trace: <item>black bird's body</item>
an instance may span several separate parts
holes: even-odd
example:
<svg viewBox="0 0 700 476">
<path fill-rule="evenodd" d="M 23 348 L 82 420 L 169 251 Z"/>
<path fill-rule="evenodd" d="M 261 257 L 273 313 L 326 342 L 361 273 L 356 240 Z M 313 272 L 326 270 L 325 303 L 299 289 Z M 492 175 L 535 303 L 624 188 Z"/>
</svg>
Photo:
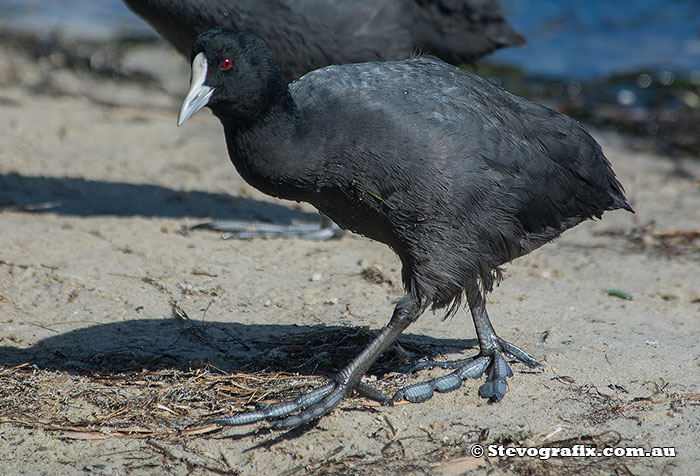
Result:
<svg viewBox="0 0 700 476">
<path fill-rule="evenodd" d="M 361 355 L 352 362 L 319 397 L 320 403 L 307 396 L 278 412 L 239 415 L 226 422 L 244 423 L 265 417 L 284 416 L 296 409 L 310 408 L 283 421 L 286 426 L 305 422 L 330 410 L 349 390 L 356 388 L 362 375 L 386 346 L 427 308 L 453 310 L 465 295 L 474 319 L 481 351 L 478 357 L 459 365 L 451 378 L 437 379 L 403 390 L 400 396 L 416 402 L 428 399 L 433 390 L 448 391 L 458 387 L 463 378 L 490 374 L 480 394 L 497 401 L 505 395 L 505 379 L 512 374 L 501 353 L 534 366 L 537 362 L 521 350 L 496 336 L 490 324 L 483 297 L 499 276 L 498 267 L 538 247 L 586 219 L 601 216 L 605 210 L 631 209 L 613 172 L 598 144 L 577 122 L 557 112 L 515 96 L 478 77 L 433 58 L 333 66 L 314 71 L 288 86 L 261 40 L 223 29 L 203 34 L 194 45 L 192 86 L 181 110 L 179 124 L 206 104 L 223 123 L 230 158 L 244 179 L 263 192 L 281 198 L 309 202 L 342 227 L 389 245 L 400 256 L 406 295 L 399 302 L 389 324 Z M 229 58 L 233 60 L 230 70 L 218 66 Z"/>
<path fill-rule="evenodd" d="M 197 35 L 215 27 L 226 27 L 254 34 L 267 42 L 289 82 L 309 71 L 328 65 L 381 60 L 404 59 L 418 52 L 428 52 L 454 64 L 471 63 L 501 47 L 522 45 L 525 39 L 504 22 L 501 0 L 124 0 L 126 4 L 185 56 L 189 56 L 192 45 Z"/>
<path fill-rule="evenodd" d="M 405 285 L 418 297 L 441 308 L 461 295 L 465 283 L 478 278 L 490 290 L 494 269 L 545 243 L 585 219 L 623 205 L 622 192 L 598 144 L 575 121 L 552 110 L 517 97 L 472 74 L 466 73 L 433 58 L 417 58 L 400 62 L 368 63 L 328 67 L 308 74 L 289 86 L 289 110 L 248 130 L 235 132 L 227 127 L 226 136 L 233 163 L 247 182 L 264 192 L 277 197 L 311 203 L 340 226 L 391 246 L 400 255 L 404 268 Z M 299 135 L 285 135 L 288 127 Z"/>
</svg>

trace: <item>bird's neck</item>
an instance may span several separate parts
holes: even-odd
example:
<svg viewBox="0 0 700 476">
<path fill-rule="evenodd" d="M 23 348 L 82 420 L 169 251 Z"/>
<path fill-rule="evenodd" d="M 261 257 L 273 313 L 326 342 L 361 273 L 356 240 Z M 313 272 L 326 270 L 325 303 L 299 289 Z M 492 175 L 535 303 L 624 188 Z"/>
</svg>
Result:
<svg viewBox="0 0 700 476">
<path fill-rule="evenodd" d="M 238 117 L 232 114 L 217 114 L 223 124 L 229 156 L 236 169 L 246 182 L 265 193 L 280 198 L 301 201 L 308 201 L 310 191 L 314 189 L 313 181 L 314 177 L 312 159 L 299 152 L 299 120 L 295 103 L 285 86 L 284 94 L 279 94 L 264 112 L 257 111 L 257 116 L 252 119 Z"/>
</svg>

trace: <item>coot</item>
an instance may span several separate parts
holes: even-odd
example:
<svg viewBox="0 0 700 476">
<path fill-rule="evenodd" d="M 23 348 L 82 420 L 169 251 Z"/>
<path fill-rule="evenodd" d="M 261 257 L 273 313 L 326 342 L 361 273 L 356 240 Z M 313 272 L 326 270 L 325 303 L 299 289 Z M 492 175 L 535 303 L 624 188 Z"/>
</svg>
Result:
<svg viewBox="0 0 700 476">
<path fill-rule="evenodd" d="M 525 39 L 505 22 L 501 0 L 206 0 L 124 0 L 127 6 L 144 19 L 163 37 L 188 58 L 196 35 L 216 27 L 227 27 L 253 34 L 265 40 L 289 82 L 307 72 L 328 65 L 380 60 L 405 59 L 418 52 L 433 54 L 453 64 L 471 63 L 501 47 L 522 45 Z"/>
<path fill-rule="evenodd" d="M 502 276 L 498 267 L 537 248 L 586 219 L 600 217 L 607 210 L 632 210 L 600 146 L 576 121 L 553 110 L 514 95 L 473 74 L 431 57 L 333 66 L 313 71 L 288 86 L 281 70 L 263 41 L 249 34 L 216 28 L 199 36 L 193 45 L 191 86 L 179 112 L 178 126 L 206 105 L 222 122 L 229 155 L 240 175 L 254 187 L 272 196 L 309 203 L 342 227 L 391 246 L 401 260 L 405 294 L 398 302 L 389 322 L 359 356 L 353 360 L 326 385 L 292 401 L 218 420 L 222 424 L 244 424 L 263 419 L 276 419 L 277 427 L 304 424 L 328 412 L 355 388 L 386 403 L 404 398 L 414 402 L 427 400 L 434 392 L 458 389 L 463 379 L 488 375 L 478 393 L 494 402 L 506 395 L 506 379 L 513 375 L 503 356 L 534 367 L 539 363 L 524 351 L 495 335 L 485 308 L 485 295 Z M 401 389 L 391 399 L 359 382 L 376 358 L 428 308 L 454 313 L 465 297 L 471 311 L 480 347 L 479 355 L 451 365 L 455 370 L 448 375 Z"/>
</svg>

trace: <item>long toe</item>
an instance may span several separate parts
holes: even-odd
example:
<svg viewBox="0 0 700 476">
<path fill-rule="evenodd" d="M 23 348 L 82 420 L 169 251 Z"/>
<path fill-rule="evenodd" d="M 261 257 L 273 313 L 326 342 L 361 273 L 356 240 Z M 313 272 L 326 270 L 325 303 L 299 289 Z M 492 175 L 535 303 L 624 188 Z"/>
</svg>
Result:
<svg viewBox="0 0 700 476">
<path fill-rule="evenodd" d="M 503 357 L 500 352 L 495 352 L 492 356 L 490 362 L 486 381 L 479 389 L 479 395 L 492 401 L 500 401 L 505 395 L 507 390 L 506 379 L 512 377 L 513 373 L 510 367 Z"/>
<path fill-rule="evenodd" d="M 498 341 L 504 354 L 511 359 L 525 364 L 532 368 L 535 368 L 541 366 L 541 363 L 535 359 L 526 352 L 514 345 L 504 340 L 499 337 Z"/>
<path fill-rule="evenodd" d="M 223 238 L 243 240 L 261 238 L 265 239 L 280 238 L 300 238 L 310 240 L 323 241 L 342 236 L 343 232 L 335 223 L 328 221 L 316 223 L 306 223 L 283 225 L 261 222 L 256 222 L 233 220 L 213 220 L 206 223 L 196 225 L 191 229 L 209 229 L 224 232 Z"/>
<path fill-rule="evenodd" d="M 395 402 L 405 399 L 413 403 L 421 403 L 433 397 L 435 391 L 442 392 L 449 392 L 460 388 L 463 380 L 470 378 L 478 378 L 483 374 L 489 363 L 489 358 L 485 356 L 477 356 L 477 357 L 458 361 L 461 365 L 454 371 L 449 374 L 433 379 L 404 387 L 396 392 L 392 399 Z"/>
<path fill-rule="evenodd" d="M 347 392 L 347 386 L 336 384 L 334 389 L 321 400 L 307 408 L 298 414 L 294 414 L 280 420 L 273 422 L 273 427 L 278 428 L 291 428 L 305 424 L 317 419 L 326 414 L 336 407 L 345 396 Z"/>
<path fill-rule="evenodd" d="M 300 396 L 293 400 L 280 402 L 264 406 L 260 409 L 255 411 L 240 413 L 229 417 L 225 417 L 208 420 L 207 423 L 215 423 L 221 425 L 234 426 L 250 424 L 262 420 L 272 420 L 285 417 L 297 411 L 312 407 L 329 395 L 337 388 L 337 384 L 333 381 L 319 388 Z M 331 406 L 328 411 L 333 407 Z"/>
<path fill-rule="evenodd" d="M 379 390 L 369 385 L 360 382 L 354 388 L 355 392 L 362 397 L 381 403 L 381 404 L 389 406 L 393 404 L 393 400 L 385 394 Z"/>
<path fill-rule="evenodd" d="M 449 361 L 443 361 L 431 360 L 415 362 L 398 368 L 397 371 L 401 373 L 410 373 L 425 369 L 435 368 L 452 369 L 457 369 L 465 366 L 471 363 L 476 357 L 470 357 L 464 359 Z"/>
</svg>

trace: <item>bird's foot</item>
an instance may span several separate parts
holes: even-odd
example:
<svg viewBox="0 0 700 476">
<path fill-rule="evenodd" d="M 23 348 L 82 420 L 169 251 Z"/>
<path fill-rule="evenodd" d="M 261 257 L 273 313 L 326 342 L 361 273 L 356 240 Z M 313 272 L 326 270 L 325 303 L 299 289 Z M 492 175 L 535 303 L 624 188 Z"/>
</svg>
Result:
<svg viewBox="0 0 700 476">
<path fill-rule="evenodd" d="M 217 418 L 209 420 L 207 424 L 213 423 L 226 426 L 234 426 L 251 424 L 263 420 L 272 421 L 272 426 L 278 428 L 290 428 L 308 423 L 328 413 L 339 404 L 342 399 L 352 390 L 345 384 L 341 384 L 331 381 L 325 385 L 291 400 L 266 405 L 255 411 L 245 412 L 228 417 Z M 387 405 L 392 403 L 390 398 L 374 388 L 359 382 L 354 388 L 360 395 Z"/>
<path fill-rule="evenodd" d="M 479 389 L 479 395 L 492 401 L 500 401 L 506 394 L 506 379 L 512 377 L 513 373 L 510 367 L 503 357 L 504 354 L 509 359 L 523 363 L 533 368 L 541 365 L 538 361 L 516 346 L 497 337 L 498 348 L 489 354 L 482 353 L 474 357 L 450 362 L 441 362 L 435 361 L 421 362 L 412 367 L 411 371 L 433 367 L 437 367 L 455 370 L 449 374 L 399 389 L 392 398 L 393 402 L 405 399 L 413 403 L 420 403 L 433 397 L 435 391 L 442 392 L 448 392 L 456 390 L 461 386 L 463 380 L 470 378 L 478 378 L 487 373 L 487 380 Z"/>
<path fill-rule="evenodd" d="M 224 232 L 223 239 L 247 239 L 262 238 L 266 239 L 281 238 L 298 238 L 322 241 L 342 236 L 343 232 L 336 224 L 329 221 L 314 223 L 306 223 L 283 225 L 261 222 L 254 222 L 234 220 L 212 220 L 212 221 L 193 226 L 192 229 L 209 229 Z"/>
</svg>

